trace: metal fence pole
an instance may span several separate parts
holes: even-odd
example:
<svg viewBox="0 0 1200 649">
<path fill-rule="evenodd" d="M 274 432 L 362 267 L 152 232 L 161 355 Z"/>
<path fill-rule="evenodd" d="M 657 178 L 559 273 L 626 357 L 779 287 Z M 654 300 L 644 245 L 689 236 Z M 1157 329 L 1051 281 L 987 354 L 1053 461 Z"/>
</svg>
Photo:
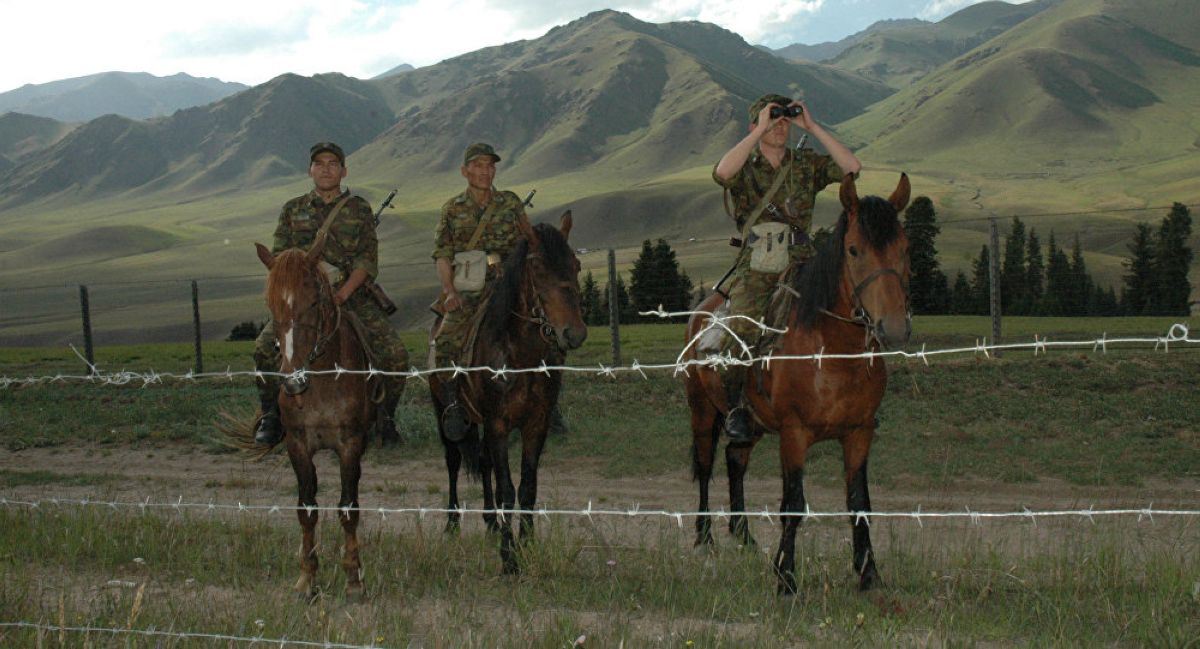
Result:
<svg viewBox="0 0 1200 649">
<path fill-rule="evenodd" d="M 1002 313 L 1000 278 L 1000 256 L 998 226 L 996 218 L 990 218 L 990 262 L 989 266 L 990 284 L 990 310 L 992 321 L 992 332 L 993 344 L 999 344 L 1001 336 L 1001 321 Z M 998 351 L 995 355 L 999 355 Z"/>
<path fill-rule="evenodd" d="M 621 365 L 619 323 L 620 312 L 619 307 L 619 296 L 617 290 L 617 278 L 614 249 L 608 249 L 608 268 L 609 314 L 611 337 L 612 358 L 613 366 Z"/>
<path fill-rule="evenodd" d="M 87 285 L 80 285 L 80 298 L 82 317 L 82 322 L 86 359 L 89 368 L 89 372 L 93 372 L 95 367 L 93 337 L 90 316 L 90 308 Z"/>
<path fill-rule="evenodd" d="M 201 331 L 201 324 L 199 308 L 198 289 L 198 285 L 196 280 L 192 280 L 191 283 L 193 314 L 194 330 L 195 362 L 194 371 L 197 373 L 203 373 Z"/>
</svg>

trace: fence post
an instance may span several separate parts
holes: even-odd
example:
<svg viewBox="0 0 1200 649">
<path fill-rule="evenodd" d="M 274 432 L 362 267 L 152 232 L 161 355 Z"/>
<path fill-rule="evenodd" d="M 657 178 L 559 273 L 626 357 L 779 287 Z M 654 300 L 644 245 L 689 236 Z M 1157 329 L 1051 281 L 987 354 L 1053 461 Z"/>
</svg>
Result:
<svg viewBox="0 0 1200 649">
<path fill-rule="evenodd" d="M 609 314 L 611 337 L 612 361 L 614 366 L 619 366 L 621 362 L 620 352 L 619 323 L 620 314 L 617 289 L 617 277 L 615 259 L 615 250 L 610 248 L 608 252 L 608 272 L 609 280 L 608 284 L 609 296 Z"/>
<path fill-rule="evenodd" d="M 990 262 L 989 266 L 990 286 L 990 310 L 992 321 L 992 337 L 994 345 L 999 344 L 1001 336 L 1001 319 L 1002 313 L 1000 278 L 1000 256 L 998 226 L 996 218 L 990 218 Z M 993 354 L 999 356 L 998 350 Z"/>
<path fill-rule="evenodd" d="M 198 374 L 203 372 L 201 333 L 201 325 L 199 309 L 198 288 L 197 280 L 192 280 L 191 283 L 193 314 L 194 330 L 195 360 L 194 372 Z"/>
<path fill-rule="evenodd" d="M 80 285 L 80 298 L 82 317 L 82 322 L 86 359 L 89 369 L 89 373 L 94 373 L 95 363 L 92 330 L 90 316 L 90 309 L 87 285 Z"/>
</svg>

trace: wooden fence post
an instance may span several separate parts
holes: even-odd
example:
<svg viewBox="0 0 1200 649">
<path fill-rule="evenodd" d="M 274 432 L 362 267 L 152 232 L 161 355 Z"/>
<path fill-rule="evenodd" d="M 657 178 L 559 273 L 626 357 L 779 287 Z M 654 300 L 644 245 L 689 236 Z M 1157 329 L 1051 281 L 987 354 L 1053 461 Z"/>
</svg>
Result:
<svg viewBox="0 0 1200 649">
<path fill-rule="evenodd" d="M 90 318 L 90 308 L 88 292 L 86 285 L 80 285 L 80 298 L 82 317 L 82 323 L 85 349 L 86 361 L 88 365 L 89 373 L 94 373 L 95 369 L 94 350 L 91 321 Z"/>
<path fill-rule="evenodd" d="M 989 267 L 990 285 L 990 310 L 992 322 L 992 333 L 993 345 L 999 345 L 1001 336 L 1001 315 L 1002 308 L 1000 278 L 1000 256 L 998 226 L 996 218 L 990 218 L 990 261 Z M 994 356 L 1000 356 L 997 349 Z"/>
<path fill-rule="evenodd" d="M 196 280 L 192 280 L 191 283 L 193 314 L 194 330 L 195 361 L 194 372 L 198 374 L 203 372 L 201 330 L 201 324 L 199 308 L 198 289 L 198 285 Z"/>
<path fill-rule="evenodd" d="M 617 290 L 617 277 L 615 259 L 615 250 L 610 248 L 608 252 L 608 265 L 609 313 L 611 337 L 612 361 L 614 366 L 619 366 L 621 362 L 619 324 L 620 311 L 619 306 L 619 296 Z"/>
</svg>

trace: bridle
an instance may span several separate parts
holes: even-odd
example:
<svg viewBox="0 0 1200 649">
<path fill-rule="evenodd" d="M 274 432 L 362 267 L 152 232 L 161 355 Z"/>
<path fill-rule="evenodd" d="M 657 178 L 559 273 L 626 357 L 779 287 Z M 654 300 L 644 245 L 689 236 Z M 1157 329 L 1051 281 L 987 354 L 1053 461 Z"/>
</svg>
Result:
<svg viewBox="0 0 1200 649">
<path fill-rule="evenodd" d="M 318 299 L 285 323 L 295 328 L 315 329 L 318 333 L 319 337 L 300 367 L 282 381 L 284 392 L 290 396 L 297 396 L 306 391 L 309 383 L 306 373 L 309 367 L 327 351 L 326 346 L 338 332 L 342 318 L 342 309 L 332 300 L 328 284 L 318 279 Z M 312 308 L 318 308 L 318 317 L 316 327 L 300 320 Z M 332 306 L 334 313 L 334 326 L 325 332 L 328 308 L 325 306 Z"/>
<path fill-rule="evenodd" d="M 850 317 L 841 316 L 823 308 L 822 313 L 834 319 L 864 328 L 864 348 L 868 348 L 873 340 L 882 347 L 886 348 L 887 346 L 878 328 L 878 324 L 871 315 L 862 300 L 862 293 L 870 284 L 881 277 L 888 275 L 894 275 L 900 283 L 904 293 L 906 315 L 911 318 L 911 309 L 909 299 L 909 286 L 898 271 L 890 267 L 876 269 L 861 281 L 856 284 L 851 294 L 851 303 L 852 307 Z"/>
<path fill-rule="evenodd" d="M 518 318 L 536 326 L 542 339 L 548 346 L 552 346 L 562 353 L 567 352 L 559 341 L 553 325 L 548 319 L 543 301 L 542 293 L 538 289 L 538 285 L 530 268 L 525 268 L 525 279 L 528 294 L 533 296 L 533 304 L 529 307 L 530 312 L 528 316 L 514 311 L 510 312 Z M 561 280 L 553 284 L 554 287 L 569 289 L 574 288 L 574 283 L 566 280 Z M 533 252 L 526 255 L 526 264 L 531 260 L 541 258 L 541 253 Z"/>
</svg>

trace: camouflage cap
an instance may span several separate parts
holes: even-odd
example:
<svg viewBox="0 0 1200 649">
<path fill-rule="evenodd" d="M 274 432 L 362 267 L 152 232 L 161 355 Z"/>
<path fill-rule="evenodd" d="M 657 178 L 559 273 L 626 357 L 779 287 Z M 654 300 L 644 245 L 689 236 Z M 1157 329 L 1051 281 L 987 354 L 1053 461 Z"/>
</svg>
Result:
<svg viewBox="0 0 1200 649">
<path fill-rule="evenodd" d="M 794 100 L 788 97 L 777 94 L 770 93 L 762 96 L 751 105 L 749 111 L 749 116 L 751 123 L 757 123 L 758 116 L 762 109 L 769 104 L 778 104 L 784 106 L 791 104 Z"/>
<path fill-rule="evenodd" d="M 310 164 L 320 153 L 329 152 L 334 154 L 342 165 L 345 166 L 345 154 L 342 148 L 338 145 L 332 142 L 327 141 L 323 141 L 312 146 L 310 150 Z"/>
<path fill-rule="evenodd" d="M 475 158 L 484 155 L 492 156 L 494 162 L 498 162 L 502 159 L 496 154 L 492 145 L 480 142 L 472 144 L 467 147 L 464 153 L 464 166 Z"/>
</svg>

